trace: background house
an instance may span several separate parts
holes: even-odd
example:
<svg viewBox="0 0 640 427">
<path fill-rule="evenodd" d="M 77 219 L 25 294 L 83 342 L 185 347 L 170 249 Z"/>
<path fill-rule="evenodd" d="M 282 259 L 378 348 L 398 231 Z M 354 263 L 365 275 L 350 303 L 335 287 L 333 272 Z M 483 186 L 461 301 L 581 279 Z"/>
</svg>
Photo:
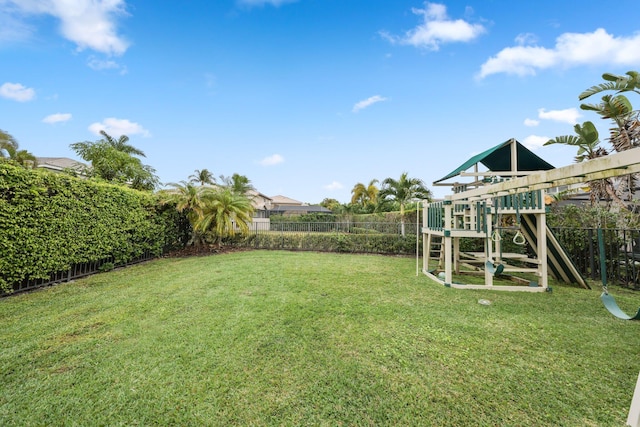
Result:
<svg viewBox="0 0 640 427">
<path fill-rule="evenodd" d="M 297 215 L 315 213 L 332 214 L 331 210 L 319 205 L 311 205 L 280 195 L 271 197 L 272 207 L 269 211 L 270 215 Z"/>
<path fill-rule="evenodd" d="M 64 157 L 36 157 L 36 167 L 46 169 L 55 172 L 73 171 L 80 177 L 86 176 L 85 170 L 91 166 L 72 159 Z"/>
</svg>

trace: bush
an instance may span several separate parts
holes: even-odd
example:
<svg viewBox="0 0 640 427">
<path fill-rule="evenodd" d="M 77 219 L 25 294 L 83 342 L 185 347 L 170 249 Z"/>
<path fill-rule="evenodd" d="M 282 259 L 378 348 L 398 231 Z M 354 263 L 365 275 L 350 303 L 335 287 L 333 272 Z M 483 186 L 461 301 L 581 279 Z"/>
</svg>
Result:
<svg viewBox="0 0 640 427">
<path fill-rule="evenodd" d="M 122 265 L 145 254 L 160 255 L 166 248 L 180 246 L 183 241 L 184 220 L 173 209 L 159 208 L 156 197 L 152 194 L 104 183 L 99 183 L 41 170 L 29 170 L 2 163 L 0 167 L 0 229 L 4 231 L 0 235 L 0 291 L 10 292 L 14 283 L 36 279 L 48 279 L 52 274 L 70 269 L 73 265 L 110 259 L 115 265 Z"/>
<path fill-rule="evenodd" d="M 285 232 L 264 232 L 235 239 L 228 243 L 237 246 L 261 249 L 284 250 L 298 250 L 331 252 L 387 254 L 394 255 L 415 255 L 416 245 L 415 235 L 404 237 L 394 234 L 382 234 L 322 233 Z M 423 246 L 419 244 L 419 251 Z"/>
</svg>

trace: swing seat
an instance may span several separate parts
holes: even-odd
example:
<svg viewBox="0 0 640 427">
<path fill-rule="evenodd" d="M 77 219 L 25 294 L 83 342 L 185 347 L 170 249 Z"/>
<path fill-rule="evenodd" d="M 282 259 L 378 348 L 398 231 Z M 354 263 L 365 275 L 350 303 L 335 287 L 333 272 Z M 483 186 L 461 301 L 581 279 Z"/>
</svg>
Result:
<svg viewBox="0 0 640 427">
<path fill-rule="evenodd" d="M 620 319 L 625 320 L 640 320 L 640 308 L 634 316 L 630 316 L 623 312 L 618 305 L 613 297 L 607 293 L 603 292 L 600 297 L 605 307 L 611 314 Z"/>
<path fill-rule="evenodd" d="M 487 270 L 488 271 L 493 275 L 500 275 L 504 270 L 504 266 L 503 264 L 499 264 L 495 265 L 490 261 L 486 261 L 485 266 Z"/>
</svg>

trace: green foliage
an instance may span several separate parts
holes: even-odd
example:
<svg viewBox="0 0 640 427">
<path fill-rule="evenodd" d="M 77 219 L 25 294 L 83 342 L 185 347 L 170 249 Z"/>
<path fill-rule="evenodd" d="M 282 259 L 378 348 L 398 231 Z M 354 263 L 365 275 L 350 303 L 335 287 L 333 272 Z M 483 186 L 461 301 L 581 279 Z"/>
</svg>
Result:
<svg viewBox="0 0 640 427">
<path fill-rule="evenodd" d="M 159 179 L 155 174 L 155 169 L 148 165 L 143 164 L 137 156 L 145 157 L 143 152 L 127 143 L 129 139 L 125 134 L 116 140 L 105 132 L 100 131 L 104 138 L 95 142 L 85 141 L 71 144 L 70 146 L 83 160 L 91 162 L 91 169 L 84 172 L 89 176 L 100 178 L 108 182 L 128 185 L 138 190 L 153 190 L 159 185 Z"/>
<path fill-rule="evenodd" d="M 167 184 L 173 188 L 159 192 L 160 203 L 164 205 L 172 205 L 177 211 L 185 214 L 190 224 L 191 236 L 187 244 L 200 245 L 208 241 L 220 244 L 225 238 L 234 237 L 237 232 L 244 235 L 248 232 L 254 209 L 249 198 L 245 193 L 237 193 L 235 187 L 229 186 L 218 186 L 214 187 L 201 185 L 197 186 L 192 182 L 181 181 L 180 183 L 173 183 Z M 242 177 L 235 173 L 233 177 Z M 236 182 L 245 182 L 241 180 Z"/>
<path fill-rule="evenodd" d="M 546 220 L 549 227 L 568 228 L 614 228 L 618 227 L 618 220 L 629 215 L 627 213 L 619 212 L 617 213 L 597 205 L 593 206 L 588 205 L 566 205 L 564 206 L 554 206 L 550 208 L 546 216 Z M 622 228 L 629 228 L 627 223 L 627 226 Z"/>
<path fill-rule="evenodd" d="M 237 239 L 232 243 L 237 246 L 263 249 L 282 250 L 300 250 L 309 251 L 355 253 L 368 253 L 398 255 L 414 255 L 416 247 L 415 236 L 402 237 L 397 234 L 375 233 L 370 232 L 360 233 L 329 233 L 283 232 L 268 232 L 249 235 L 241 239 Z M 419 244 L 420 250 L 423 245 Z"/>
<path fill-rule="evenodd" d="M 19 151 L 19 145 L 17 141 L 14 137 L 0 129 L 0 160 L 8 161 L 16 165 L 24 167 L 33 167 L 36 163 L 36 157 L 30 152 L 23 149 Z"/>
<path fill-rule="evenodd" d="M 0 230 L 0 288 L 6 291 L 10 290 L 12 284 L 31 279 L 47 279 L 54 273 L 68 270 L 72 265 L 103 260 L 112 257 L 115 265 L 122 264 L 148 253 L 160 255 L 166 247 L 181 245 L 183 226 L 179 217 L 173 213 L 159 208 L 154 195 L 112 185 L 79 179 L 62 174 L 54 174 L 38 170 L 27 170 L 7 164 L 0 164 Z"/>
</svg>

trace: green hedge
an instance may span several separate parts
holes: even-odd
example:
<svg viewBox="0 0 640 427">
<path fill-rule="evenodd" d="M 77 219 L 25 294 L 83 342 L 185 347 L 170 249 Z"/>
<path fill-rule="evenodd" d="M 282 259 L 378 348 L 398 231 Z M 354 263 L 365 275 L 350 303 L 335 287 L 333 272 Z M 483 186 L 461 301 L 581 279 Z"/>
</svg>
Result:
<svg viewBox="0 0 640 427">
<path fill-rule="evenodd" d="M 395 254 L 400 255 L 415 255 L 416 247 L 415 235 L 404 237 L 394 234 L 363 234 L 341 233 L 315 233 L 293 232 L 268 232 L 249 235 L 229 243 L 238 246 L 262 249 L 285 250 L 300 250 L 357 253 Z M 423 249 L 420 242 L 419 250 Z"/>
<path fill-rule="evenodd" d="M 0 162 L 0 260 L 0 291 L 10 291 L 13 284 L 28 280 L 49 278 L 52 273 L 69 270 L 73 265 L 109 259 L 116 265 L 124 264 L 147 253 L 159 256 L 166 248 L 181 246 L 184 241 L 184 219 L 171 208 L 160 208 L 154 195 L 114 185 L 94 182 L 40 170 L 28 170 Z"/>
</svg>

